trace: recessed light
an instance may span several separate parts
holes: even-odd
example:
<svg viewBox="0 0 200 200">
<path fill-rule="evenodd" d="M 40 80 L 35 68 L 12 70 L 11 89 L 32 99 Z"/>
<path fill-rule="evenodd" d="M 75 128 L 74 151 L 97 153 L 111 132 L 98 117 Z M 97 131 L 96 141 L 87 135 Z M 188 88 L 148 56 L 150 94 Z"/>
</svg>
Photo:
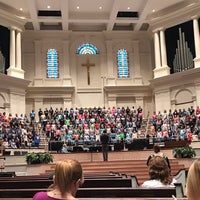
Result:
<svg viewBox="0 0 200 200">
<path fill-rule="evenodd" d="M 127 7 L 127 10 L 130 10 L 130 7 Z"/>
<path fill-rule="evenodd" d="M 46 7 L 49 9 L 52 7 L 49 5 Z"/>
<path fill-rule="evenodd" d="M 99 6 L 100 11 L 102 8 L 102 6 Z"/>
<path fill-rule="evenodd" d="M 155 9 L 153 9 L 152 12 L 155 12 Z"/>
<path fill-rule="evenodd" d="M 21 11 L 23 11 L 23 8 L 18 9 Z"/>
<path fill-rule="evenodd" d="M 75 8 L 80 9 L 80 7 L 78 6 Z"/>
</svg>

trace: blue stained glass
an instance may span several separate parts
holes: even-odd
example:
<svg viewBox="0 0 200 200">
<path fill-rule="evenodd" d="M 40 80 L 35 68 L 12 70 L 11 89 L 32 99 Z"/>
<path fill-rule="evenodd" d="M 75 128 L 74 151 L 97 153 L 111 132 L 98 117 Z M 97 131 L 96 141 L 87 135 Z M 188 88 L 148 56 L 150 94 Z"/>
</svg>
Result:
<svg viewBox="0 0 200 200">
<path fill-rule="evenodd" d="M 87 54 L 99 54 L 99 50 L 98 49 L 95 45 L 89 43 L 85 43 L 81 45 L 80 45 L 77 50 L 76 53 L 80 55 Z"/>
<path fill-rule="evenodd" d="M 117 59 L 118 61 L 118 77 L 121 78 L 127 78 L 129 77 L 129 73 L 128 58 L 128 54 L 126 50 L 125 49 L 121 49 L 119 50 L 118 51 Z"/>
<path fill-rule="evenodd" d="M 58 60 L 58 54 L 56 50 L 54 49 L 49 49 L 47 52 L 47 78 L 58 78 L 59 76 Z"/>
</svg>

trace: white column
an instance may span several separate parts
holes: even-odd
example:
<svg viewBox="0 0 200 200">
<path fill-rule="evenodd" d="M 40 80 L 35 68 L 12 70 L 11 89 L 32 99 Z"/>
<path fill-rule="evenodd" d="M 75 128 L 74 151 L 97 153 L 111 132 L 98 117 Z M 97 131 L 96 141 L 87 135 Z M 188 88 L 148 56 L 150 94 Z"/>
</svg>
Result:
<svg viewBox="0 0 200 200">
<path fill-rule="evenodd" d="M 160 33 L 160 39 L 161 53 L 161 61 L 162 67 L 166 67 L 167 65 L 167 57 L 166 48 L 165 35 L 164 30 L 161 30 Z"/>
<path fill-rule="evenodd" d="M 42 53 L 41 46 L 41 42 L 40 40 L 36 40 L 34 41 L 35 49 L 35 71 L 34 84 L 35 86 L 42 85 L 43 83 L 43 77 L 46 78 L 46 68 L 44 69 L 45 73 L 44 76 L 41 68 Z"/>
<path fill-rule="evenodd" d="M 156 68 L 154 70 L 154 78 L 157 78 L 165 76 L 170 74 L 170 69 L 167 64 L 167 57 L 166 48 L 165 39 L 164 30 L 161 30 L 160 33 L 160 39 L 159 41 L 159 36 L 157 32 L 156 31 L 154 35 L 155 51 L 155 58 Z M 159 42 L 160 40 L 160 44 Z"/>
<path fill-rule="evenodd" d="M 16 38 L 16 68 L 21 69 L 21 32 L 19 31 L 17 31 Z"/>
<path fill-rule="evenodd" d="M 195 52 L 196 56 L 194 60 L 194 64 L 195 68 L 199 68 L 200 66 L 200 40 L 199 29 L 198 20 L 197 16 L 193 18 L 193 26 L 194 36 L 195 48 Z"/>
<path fill-rule="evenodd" d="M 10 31 L 10 68 L 15 68 L 15 31 L 16 30 L 12 29 Z"/>
<path fill-rule="evenodd" d="M 69 54 L 69 41 L 63 41 L 63 59 L 64 73 L 64 77 L 69 76 L 69 72 L 70 74 L 69 69 L 69 57 L 70 59 Z"/>
<path fill-rule="evenodd" d="M 41 54 L 42 54 L 41 49 L 41 42 L 40 40 L 36 40 L 35 42 L 34 40 L 35 46 L 35 76 L 42 77 L 41 64 L 42 57 Z M 46 72 L 46 69 L 45 70 Z M 46 76 L 45 77 L 46 79 Z"/>
<path fill-rule="evenodd" d="M 140 62 L 139 47 L 139 41 L 133 41 L 132 44 L 133 44 L 134 54 L 133 53 L 134 65 L 135 71 L 134 76 L 134 80 L 135 84 L 140 84 L 138 85 L 142 84 L 141 70 L 140 67 L 141 69 Z"/>
<path fill-rule="evenodd" d="M 113 76 L 113 66 L 112 51 L 112 41 L 106 41 L 107 53 L 107 62 L 108 76 Z"/>
<path fill-rule="evenodd" d="M 195 48 L 196 57 L 198 57 L 199 59 L 200 55 L 200 43 L 199 30 L 198 19 L 194 18 L 196 19 L 193 19 L 193 26 L 194 34 Z"/>
<path fill-rule="evenodd" d="M 63 85 L 72 85 L 72 83 L 70 73 L 70 58 L 69 54 L 70 56 L 69 45 L 69 41 L 64 41 L 62 42 L 63 48 Z"/>
<path fill-rule="evenodd" d="M 108 74 L 107 83 L 109 85 L 115 85 L 114 71 L 113 66 L 113 54 L 112 45 L 112 41 L 106 41 L 107 53 L 107 70 L 108 68 L 107 73 Z"/>
<path fill-rule="evenodd" d="M 21 68 L 21 33 L 19 32 L 18 31 L 16 36 L 15 34 L 15 30 L 12 28 L 11 27 L 10 34 L 10 66 L 7 70 L 7 74 L 10 76 L 16 77 L 19 78 L 24 79 L 24 72 Z"/>
<path fill-rule="evenodd" d="M 155 32 L 154 35 L 154 45 L 155 59 L 155 68 L 157 68 L 161 67 L 161 63 L 160 48 L 160 43 L 159 36 L 158 32 Z"/>
</svg>

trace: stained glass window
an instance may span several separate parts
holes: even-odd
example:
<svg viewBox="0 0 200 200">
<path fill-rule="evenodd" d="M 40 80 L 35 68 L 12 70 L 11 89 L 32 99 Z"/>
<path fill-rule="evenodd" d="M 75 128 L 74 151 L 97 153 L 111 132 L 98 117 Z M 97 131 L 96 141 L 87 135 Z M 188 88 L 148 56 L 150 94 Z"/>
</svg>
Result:
<svg viewBox="0 0 200 200">
<path fill-rule="evenodd" d="M 58 54 L 56 50 L 54 49 L 48 49 L 47 54 L 47 78 L 59 78 L 59 74 L 58 59 Z"/>
<path fill-rule="evenodd" d="M 128 54 L 126 50 L 127 49 L 122 49 L 118 50 L 117 58 L 118 62 L 118 78 L 127 78 L 129 77 L 129 73 L 128 58 Z"/>
<path fill-rule="evenodd" d="M 94 45 L 89 43 L 85 43 L 81 45 L 80 45 L 77 50 L 76 53 L 80 55 L 85 54 L 98 54 L 99 52 L 98 48 Z"/>
</svg>

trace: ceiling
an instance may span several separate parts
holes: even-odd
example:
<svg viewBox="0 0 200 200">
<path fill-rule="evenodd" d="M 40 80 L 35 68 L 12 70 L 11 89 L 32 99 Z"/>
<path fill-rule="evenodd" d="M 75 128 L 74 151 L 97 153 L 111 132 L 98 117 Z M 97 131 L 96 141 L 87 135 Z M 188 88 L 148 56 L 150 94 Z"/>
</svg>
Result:
<svg viewBox="0 0 200 200">
<path fill-rule="evenodd" d="M 149 27 L 147 17 L 169 7 L 175 6 L 184 0 L 0 0 L 0 10 L 2 10 L 11 13 L 17 18 L 25 20 L 24 26 L 25 30 L 53 30 L 76 31 L 116 31 L 120 30 L 129 31 L 147 31 Z"/>
</svg>

